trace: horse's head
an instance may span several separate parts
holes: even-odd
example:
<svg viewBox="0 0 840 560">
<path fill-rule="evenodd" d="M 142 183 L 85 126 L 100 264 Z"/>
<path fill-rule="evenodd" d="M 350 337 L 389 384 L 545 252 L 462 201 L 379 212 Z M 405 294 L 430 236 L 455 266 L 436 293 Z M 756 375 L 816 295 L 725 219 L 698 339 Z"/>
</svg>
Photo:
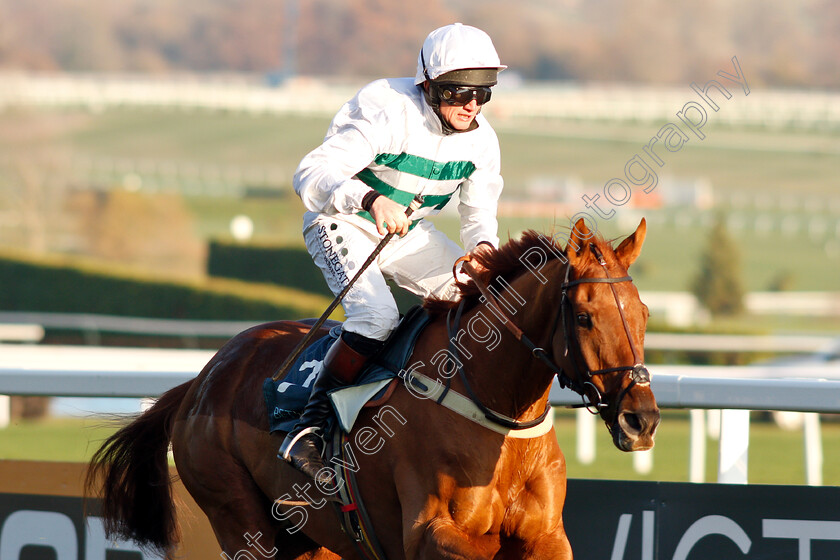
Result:
<svg viewBox="0 0 840 560">
<path fill-rule="evenodd" d="M 565 250 L 534 231 L 528 232 L 495 251 L 481 251 L 467 259 L 473 264 L 464 267 L 472 282 L 457 282 L 463 298 L 457 301 L 426 299 L 426 307 L 434 312 L 451 311 L 462 306 L 467 298 L 473 307 L 480 301 L 488 302 L 491 313 L 523 344 L 521 358 L 529 363 L 536 358 L 546 366 L 541 371 L 559 375 L 561 385 L 570 386 L 583 396 L 585 402 L 604 419 L 617 447 L 626 452 L 653 448 L 655 431 L 659 421 L 659 411 L 650 388 L 650 376 L 644 365 L 643 343 L 648 313 L 627 271 L 640 253 L 646 231 L 644 218 L 637 229 L 615 249 L 606 241 L 590 232 L 583 220 L 578 220 Z M 525 315 L 506 317 L 504 310 L 517 313 L 511 302 L 527 303 L 518 290 L 531 296 L 527 301 L 529 308 Z M 535 386 L 538 393 L 545 396 L 552 377 L 545 375 Z M 510 288 L 512 295 L 500 304 L 496 296 Z M 545 333 L 534 343 L 525 333 Z M 518 404 L 530 406 L 533 401 L 526 397 L 518 400 Z"/>
<path fill-rule="evenodd" d="M 562 366 L 571 383 L 589 399 L 607 425 L 616 447 L 624 451 L 650 450 L 654 444 L 654 436 L 660 417 L 650 385 L 650 377 L 644 365 L 644 338 L 648 312 L 628 274 L 627 270 L 639 255 L 646 234 L 646 224 L 643 218 L 637 229 L 614 250 L 610 244 L 592 235 L 582 219 L 577 222 L 564 253 L 568 261 L 561 290 L 561 315 L 564 328 L 556 330 L 552 342 L 555 349 L 563 349 L 554 356 L 565 356 Z"/>
</svg>

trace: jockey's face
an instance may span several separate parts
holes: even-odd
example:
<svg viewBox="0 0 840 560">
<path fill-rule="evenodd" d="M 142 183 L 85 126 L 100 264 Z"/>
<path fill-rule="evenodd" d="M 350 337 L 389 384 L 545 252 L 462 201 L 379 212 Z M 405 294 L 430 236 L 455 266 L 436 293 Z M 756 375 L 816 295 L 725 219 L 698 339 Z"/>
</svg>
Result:
<svg viewBox="0 0 840 560">
<path fill-rule="evenodd" d="M 441 115 L 449 124 L 455 130 L 463 131 L 468 129 L 479 112 L 479 106 L 475 99 L 464 105 L 451 105 L 444 101 L 441 101 L 439 109 Z"/>
<path fill-rule="evenodd" d="M 483 104 L 489 101 L 491 94 L 490 87 L 479 86 L 439 85 L 434 95 L 439 104 L 438 112 L 442 119 L 456 131 L 464 131 L 469 130 Z M 428 92 L 430 88 L 430 82 L 426 81 L 423 85 L 424 89 Z"/>
</svg>

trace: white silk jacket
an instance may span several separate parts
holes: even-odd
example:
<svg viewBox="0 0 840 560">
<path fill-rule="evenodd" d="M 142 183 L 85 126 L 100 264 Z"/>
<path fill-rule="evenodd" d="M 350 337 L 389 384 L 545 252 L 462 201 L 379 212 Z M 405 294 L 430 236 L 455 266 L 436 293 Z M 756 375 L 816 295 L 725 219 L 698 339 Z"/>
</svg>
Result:
<svg viewBox="0 0 840 560">
<path fill-rule="evenodd" d="M 482 240 L 498 246 L 496 211 L 503 183 L 500 173 L 500 153 L 497 136 L 483 115 L 476 116 L 477 128 L 467 132 L 445 134 L 439 118 L 425 100 L 421 86 L 414 85 L 412 78 L 380 79 L 367 85 L 339 110 L 329 127 L 324 143 L 303 158 L 294 176 L 294 188 L 308 211 L 304 217 L 304 230 L 320 212 L 333 215 L 377 235 L 371 216 L 361 208 L 362 199 L 372 188 L 406 207 L 417 193 L 424 195 L 424 205 L 411 216 L 413 222 L 438 213 L 457 191 L 459 201 L 458 210 L 461 218 L 460 237 L 465 250 L 470 251 Z"/>
</svg>

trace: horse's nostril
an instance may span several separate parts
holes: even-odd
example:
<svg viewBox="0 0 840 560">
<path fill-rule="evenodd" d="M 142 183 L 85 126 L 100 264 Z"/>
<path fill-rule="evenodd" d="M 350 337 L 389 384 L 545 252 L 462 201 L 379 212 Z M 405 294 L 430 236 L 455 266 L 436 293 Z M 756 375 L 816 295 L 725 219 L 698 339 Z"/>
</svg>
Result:
<svg viewBox="0 0 840 560">
<path fill-rule="evenodd" d="M 637 414 L 631 413 L 623 413 L 622 417 L 624 421 L 626 431 L 631 431 L 635 433 L 639 433 L 642 427 L 641 422 Z"/>
</svg>

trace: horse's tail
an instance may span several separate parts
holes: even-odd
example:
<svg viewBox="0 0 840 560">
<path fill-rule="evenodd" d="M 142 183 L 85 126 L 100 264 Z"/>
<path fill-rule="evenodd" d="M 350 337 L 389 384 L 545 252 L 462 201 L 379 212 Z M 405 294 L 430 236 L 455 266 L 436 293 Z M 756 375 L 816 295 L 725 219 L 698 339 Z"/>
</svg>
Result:
<svg viewBox="0 0 840 560">
<path fill-rule="evenodd" d="M 85 484 L 87 496 L 101 495 L 104 526 L 107 536 L 131 539 L 166 556 L 180 539 L 168 465 L 168 450 L 174 416 L 193 381 L 189 381 L 166 392 L 151 408 L 107 439 L 94 455 L 88 468 Z M 101 481 L 101 491 L 97 491 Z"/>
</svg>

